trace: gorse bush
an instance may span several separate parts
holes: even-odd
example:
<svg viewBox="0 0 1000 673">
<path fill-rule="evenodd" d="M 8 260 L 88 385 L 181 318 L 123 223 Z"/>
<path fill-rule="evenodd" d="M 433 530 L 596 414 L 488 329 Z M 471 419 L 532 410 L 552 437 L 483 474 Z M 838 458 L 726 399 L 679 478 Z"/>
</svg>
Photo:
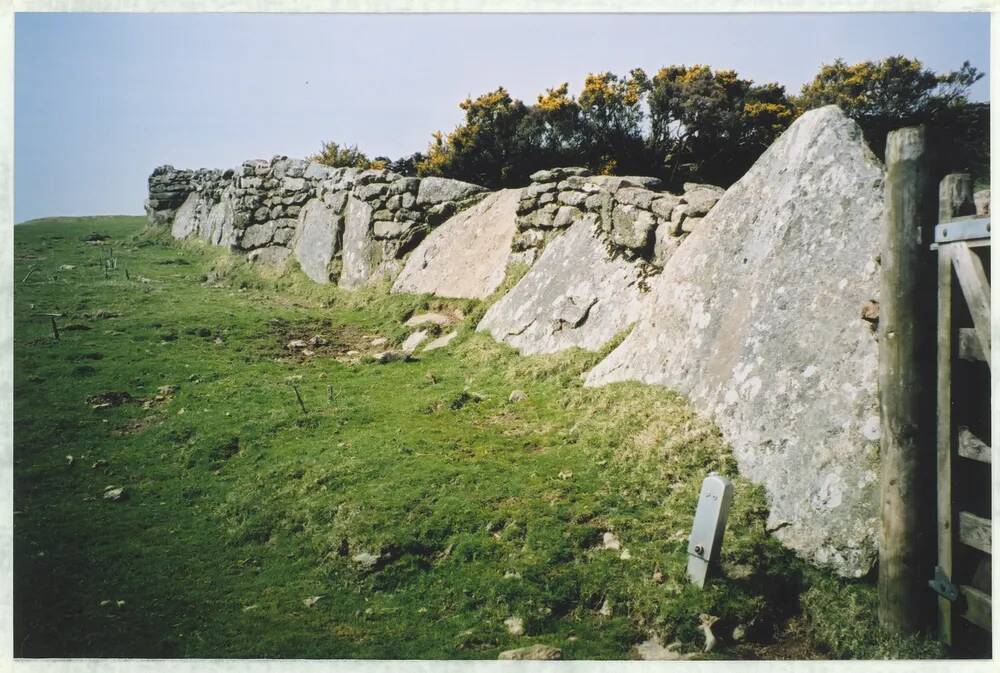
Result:
<svg viewBox="0 0 1000 673">
<path fill-rule="evenodd" d="M 588 74 L 578 95 L 572 95 L 568 81 L 546 90 L 531 105 L 512 97 L 503 86 L 460 103 L 466 118 L 451 132 L 436 131 L 427 150 L 392 162 L 385 157 L 370 161 L 354 147 L 344 148 L 328 142 L 316 160 L 329 164 L 388 168 L 407 175 L 440 176 L 469 181 L 492 188 L 524 186 L 533 171 L 560 165 L 584 166 L 597 173 L 654 175 L 676 190 L 686 181 L 701 181 L 727 186 L 741 177 L 772 142 L 804 111 L 835 103 L 860 124 L 875 154 L 882 156 L 887 132 L 910 124 L 927 124 L 942 145 L 943 168 L 948 171 L 970 171 L 981 182 L 989 182 L 988 103 L 969 103 L 968 89 L 983 76 L 967 62 L 954 72 L 937 73 L 924 67 L 919 60 L 895 56 L 849 65 L 842 60 L 824 66 L 796 97 L 778 83 L 758 84 L 728 69 L 717 70 L 705 65 L 663 67 L 651 76 L 637 67 L 624 76 L 606 72 Z"/>
</svg>

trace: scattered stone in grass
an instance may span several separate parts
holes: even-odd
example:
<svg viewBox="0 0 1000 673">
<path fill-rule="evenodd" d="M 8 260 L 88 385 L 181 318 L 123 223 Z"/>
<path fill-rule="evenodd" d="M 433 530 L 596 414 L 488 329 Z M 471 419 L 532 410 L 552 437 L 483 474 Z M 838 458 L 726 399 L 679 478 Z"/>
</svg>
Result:
<svg viewBox="0 0 1000 673">
<path fill-rule="evenodd" d="M 660 585 L 663 581 L 663 576 L 661 570 L 657 566 L 653 573 L 652 578 L 653 582 Z"/>
<path fill-rule="evenodd" d="M 59 270 L 73 270 L 77 267 L 75 265 L 63 264 L 64 265 L 60 265 Z"/>
<path fill-rule="evenodd" d="M 542 644 L 536 644 L 534 645 L 525 647 L 501 652 L 498 657 L 498 660 L 560 660 L 562 655 L 561 649 Z"/>
<path fill-rule="evenodd" d="M 450 324 L 454 321 L 449 316 L 439 313 L 425 313 L 411 316 L 404 324 L 408 327 L 417 327 L 425 324 L 446 325 Z"/>
<path fill-rule="evenodd" d="M 409 352 L 391 350 L 375 354 L 373 357 L 375 362 L 379 364 L 384 364 L 401 361 L 411 360 Z M 348 351 L 348 355 L 352 354 Z"/>
<path fill-rule="evenodd" d="M 736 641 L 742 641 L 746 636 L 745 629 L 743 625 L 737 625 L 733 630 L 732 634 L 732 638 Z"/>
<path fill-rule="evenodd" d="M 307 345 L 305 341 L 300 339 L 294 339 L 296 340 L 289 341 L 286 345 L 286 349 L 291 350 L 300 350 L 306 348 Z"/>
<path fill-rule="evenodd" d="M 437 381 L 437 379 L 432 372 L 426 372 L 425 377 L 432 385 L 436 385 Z"/>
<path fill-rule="evenodd" d="M 107 461 L 103 459 L 99 459 L 91 465 L 91 469 L 95 469 L 104 468 L 108 465 Z"/>
<path fill-rule="evenodd" d="M 61 327 L 61 331 L 88 331 L 92 328 L 85 324 L 79 323 L 72 323 Z"/>
<path fill-rule="evenodd" d="M 509 403 L 516 404 L 525 400 L 529 397 L 526 392 L 522 390 L 513 390 L 510 394 L 508 399 Z"/>
<path fill-rule="evenodd" d="M 409 335 L 404 341 L 401 347 L 402 352 L 412 353 L 426 340 L 429 334 L 426 330 L 418 330 Z"/>
<path fill-rule="evenodd" d="M 385 345 L 389 340 L 385 337 L 378 337 L 371 340 L 370 344 L 374 347 L 379 347 Z"/>
<path fill-rule="evenodd" d="M 310 357 L 316 354 L 315 353 L 315 352 L 307 348 L 302 350 L 301 353 L 303 356 Z"/>
<path fill-rule="evenodd" d="M 512 616 L 504 621 L 505 626 L 510 634 L 516 636 L 520 636 L 524 634 L 524 626 L 523 621 L 520 617 Z"/>
<path fill-rule="evenodd" d="M 258 604 L 250 604 L 252 605 L 244 606 L 243 608 L 243 612 L 248 612 L 259 608 Z"/>
<path fill-rule="evenodd" d="M 71 455 L 67 455 L 66 458 L 67 466 L 72 466 L 74 462 L 74 457 Z"/>
<path fill-rule="evenodd" d="M 120 317 L 120 314 L 104 308 L 100 308 L 93 313 L 88 316 L 92 319 L 106 319 Z"/>
<path fill-rule="evenodd" d="M 630 560 L 632 557 L 629 550 L 626 548 L 621 551 L 619 558 L 622 560 Z"/>
<path fill-rule="evenodd" d="M 562 470 L 557 475 L 559 479 L 563 480 L 567 480 L 573 477 L 573 472 L 570 470 Z"/>
<path fill-rule="evenodd" d="M 347 356 L 355 356 L 360 355 L 360 351 L 354 350 L 348 350 L 346 353 Z"/>
<path fill-rule="evenodd" d="M 129 393 L 120 391 L 110 391 L 86 397 L 86 402 L 90 405 L 92 409 L 99 409 L 113 407 L 123 404 L 133 402 L 134 398 Z"/>
<path fill-rule="evenodd" d="M 27 379 L 29 382 L 34 383 L 41 383 L 45 381 L 46 379 L 45 378 L 38 375 L 30 375 Z"/>
<path fill-rule="evenodd" d="M 611 617 L 613 613 L 613 609 L 611 600 L 609 598 L 605 598 L 599 610 L 599 614 L 605 617 Z"/>
<path fill-rule="evenodd" d="M 125 607 L 126 603 L 124 600 L 117 600 L 116 603 L 117 608 L 121 608 Z"/>
<path fill-rule="evenodd" d="M 309 339 L 308 344 L 313 347 L 325 346 L 329 343 L 325 338 L 319 335 L 316 335 Z"/>
<path fill-rule="evenodd" d="M 372 554 L 368 552 L 360 552 L 352 557 L 352 560 L 364 569 L 371 569 L 375 567 L 380 559 L 379 555 Z"/>
<path fill-rule="evenodd" d="M 303 599 L 303 604 L 308 608 L 313 608 L 316 604 L 323 596 L 318 596 L 313 596 Z"/>
<path fill-rule="evenodd" d="M 109 486 L 105 488 L 103 495 L 103 499 L 111 501 L 120 501 L 127 498 L 127 494 L 124 487 Z"/>
<path fill-rule="evenodd" d="M 87 242 L 95 242 L 109 240 L 111 237 L 108 235 L 98 232 L 92 232 L 82 238 L 82 241 Z"/>
<path fill-rule="evenodd" d="M 703 613 L 699 615 L 700 625 L 699 625 L 705 636 L 705 641 L 704 652 L 709 652 L 713 650 L 717 642 L 717 640 L 712 631 L 711 627 L 719 618 L 715 616 Z"/>
<path fill-rule="evenodd" d="M 223 343 L 223 339 L 222 338 L 217 336 L 214 340 L 214 342 L 216 345 L 220 345 Z"/>
<path fill-rule="evenodd" d="M 507 571 L 504 575 L 504 579 L 521 579 L 521 574 L 516 572 L 511 571 Z"/>
<path fill-rule="evenodd" d="M 429 342 L 423 349 L 424 352 L 436 350 L 445 347 L 451 343 L 458 335 L 458 331 L 453 331 Z"/>
<path fill-rule="evenodd" d="M 605 532 L 603 536 L 603 544 L 602 542 L 603 549 L 613 550 L 617 551 L 621 549 L 621 545 L 620 541 L 614 533 L 610 532 Z"/>
<path fill-rule="evenodd" d="M 693 657 L 688 654 L 683 654 L 678 650 L 681 646 L 681 642 L 674 642 L 666 647 L 663 646 L 658 636 L 654 636 L 634 647 L 634 654 L 639 660 L 648 661 L 667 661 L 688 660 Z"/>
</svg>

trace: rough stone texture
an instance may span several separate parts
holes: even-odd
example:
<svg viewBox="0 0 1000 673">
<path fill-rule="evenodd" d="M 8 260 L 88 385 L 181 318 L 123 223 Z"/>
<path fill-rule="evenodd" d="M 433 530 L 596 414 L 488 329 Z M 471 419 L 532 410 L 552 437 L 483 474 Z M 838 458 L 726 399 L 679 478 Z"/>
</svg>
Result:
<svg viewBox="0 0 1000 673">
<path fill-rule="evenodd" d="M 733 448 L 742 474 L 766 487 L 771 506 L 769 524 L 783 542 L 814 562 L 846 576 L 863 576 L 874 565 L 877 543 L 877 462 L 880 425 L 876 392 L 877 350 L 874 332 L 860 314 L 865 303 L 878 298 L 878 243 L 883 211 L 883 168 L 865 145 L 859 127 L 833 105 L 804 113 L 725 195 L 668 262 L 663 274 L 652 282 L 650 312 L 622 344 L 585 377 L 589 386 L 631 379 L 667 386 L 686 394 L 697 408 L 712 415 Z"/>
<path fill-rule="evenodd" d="M 456 180 L 436 177 L 430 177 L 420 180 L 416 198 L 416 204 L 437 204 L 448 201 L 457 201 L 486 190 L 481 186 Z"/>
<path fill-rule="evenodd" d="M 445 297 L 470 298 L 485 298 L 496 290 L 504 280 L 516 226 L 515 222 L 520 190 L 503 190 L 490 195 L 476 205 L 457 214 L 433 231 L 411 254 L 392 288 L 392 292 L 430 293 Z"/>
<path fill-rule="evenodd" d="M 339 280 L 339 286 L 347 288 L 354 288 L 366 284 L 374 275 L 381 260 L 380 250 L 374 239 L 371 220 L 372 210 L 370 205 L 352 196 L 348 199 L 344 226 L 343 243 L 343 268 Z"/>
<path fill-rule="evenodd" d="M 294 250 L 295 255 L 304 273 L 317 283 L 325 284 L 331 281 L 331 263 L 339 248 L 339 243 L 343 226 L 343 218 L 320 199 L 313 199 L 306 203 L 299 215 L 299 223 Z"/>
<path fill-rule="evenodd" d="M 171 228 L 171 235 L 175 238 L 185 238 L 194 234 L 198 231 L 198 217 L 201 199 L 197 193 L 192 192 L 184 201 L 180 207 L 176 210 Z"/>
<path fill-rule="evenodd" d="M 990 189 L 985 189 L 974 192 L 974 199 L 977 215 L 984 216 L 988 216 L 990 213 Z"/>
<path fill-rule="evenodd" d="M 724 192 L 723 188 L 707 185 L 688 183 L 682 196 L 656 191 L 662 186 L 659 178 L 636 176 L 592 176 L 583 168 L 556 168 L 531 174 L 532 184 L 524 190 L 517 208 L 517 231 L 513 245 L 516 259 L 531 263 L 550 240 L 562 230 L 581 220 L 596 221 L 612 251 L 630 260 L 640 259 L 656 267 L 662 267 L 668 253 L 677 247 L 673 244 L 654 245 L 654 230 L 681 238 L 687 233 L 681 225 L 687 211 L 706 213 Z M 675 225 L 668 227 L 661 226 L 671 222 Z"/>
<path fill-rule="evenodd" d="M 477 327 L 477 331 L 487 332 L 525 354 L 554 352 L 575 346 L 590 350 L 598 349 L 639 318 L 647 295 L 641 291 L 642 268 L 640 264 L 609 256 L 605 245 L 587 220 L 580 220 L 548 245 L 530 270 L 513 289 L 489 309 Z"/>
<path fill-rule="evenodd" d="M 353 265 L 344 284 L 352 288 L 386 275 L 393 276 L 402 268 L 402 260 L 438 224 L 487 195 L 483 187 L 449 179 L 407 177 L 382 169 L 335 168 L 278 155 L 269 160 L 248 160 L 235 170 L 178 170 L 166 165 L 155 169 L 150 177 L 146 211 L 154 224 L 171 225 L 173 236 L 181 238 L 198 235 L 205 241 L 251 255 L 258 248 L 283 247 L 295 252 L 306 273 L 319 282 L 336 281 L 345 262 Z M 355 221 L 352 255 L 345 261 L 337 238 L 350 196 L 370 209 L 365 224 Z M 255 261 L 282 263 L 289 255 L 274 251 L 252 255 Z M 298 228 L 308 225 L 310 230 L 303 235 Z M 333 237 L 322 229 L 332 227 Z"/>
</svg>

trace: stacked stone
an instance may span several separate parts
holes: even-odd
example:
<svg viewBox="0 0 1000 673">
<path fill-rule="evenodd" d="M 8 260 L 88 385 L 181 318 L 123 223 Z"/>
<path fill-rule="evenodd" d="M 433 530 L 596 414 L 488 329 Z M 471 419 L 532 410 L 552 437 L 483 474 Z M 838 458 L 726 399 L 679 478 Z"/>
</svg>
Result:
<svg viewBox="0 0 1000 673">
<path fill-rule="evenodd" d="M 684 185 L 684 194 L 680 196 L 660 191 L 661 181 L 656 177 L 633 176 L 593 176 L 587 169 L 574 167 L 538 171 L 531 176 L 532 184 L 524 190 L 518 209 L 518 231 L 513 245 L 519 260 L 530 263 L 554 233 L 582 219 L 590 220 L 606 239 L 611 252 L 630 260 L 643 260 L 661 268 L 686 234 L 691 232 L 725 191 L 717 186 L 689 183 Z"/>
<path fill-rule="evenodd" d="M 145 209 L 148 216 L 153 223 L 159 225 L 165 225 L 171 222 L 176 211 L 184 202 L 192 190 L 191 183 L 194 171 L 188 170 L 178 170 L 168 164 L 155 169 L 148 179 L 148 192 L 149 196 L 145 203 Z"/>
<path fill-rule="evenodd" d="M 380 169 L 332 168 L 313 162 L 278 155 L 269 160 L 248 160 L 235 170 L 179 171 L 169 166 L 158 167 L 149 178 L 150 196 L 145 207 L 152 223 L 169 225 L 176 239 L 197 235 L 209 243 L 245 252 L 250 260 L 279 265 L 294 253 L 306 274 L 318 282 L 338 282 L 349 287 L 361 285 L 378 273 L 398 271 L 400 260 L 421 241 L 430 230 L 461 209 L 479 201 L 487 191 L 478 185 L 442 178 L 415 178 Z"/>
</svg>

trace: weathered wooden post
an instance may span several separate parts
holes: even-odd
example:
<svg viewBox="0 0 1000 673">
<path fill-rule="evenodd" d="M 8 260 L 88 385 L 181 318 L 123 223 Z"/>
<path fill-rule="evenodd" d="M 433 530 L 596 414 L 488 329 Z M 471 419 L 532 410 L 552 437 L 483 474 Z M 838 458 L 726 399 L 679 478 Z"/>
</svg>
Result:
<svg viewBox="0 0 1000 673">
<path fill-rule="evenodd" d="M 930 246 L 937 213 L 937 190 L 925 127 L 908 127 L 889 133 L 886 150 L 885 214 L 881 243 L 879 355 L 879 392 L 882 426 L 880 462 L 881 522 L 878 581 L 880 624 L 892 633 L 915 632 L 927 624 L 931 615 L 931 593 L 926 584 L 932 571 L 933 496 L 934 434 L 934 285 L 936 278 Z"/>
</svg>

